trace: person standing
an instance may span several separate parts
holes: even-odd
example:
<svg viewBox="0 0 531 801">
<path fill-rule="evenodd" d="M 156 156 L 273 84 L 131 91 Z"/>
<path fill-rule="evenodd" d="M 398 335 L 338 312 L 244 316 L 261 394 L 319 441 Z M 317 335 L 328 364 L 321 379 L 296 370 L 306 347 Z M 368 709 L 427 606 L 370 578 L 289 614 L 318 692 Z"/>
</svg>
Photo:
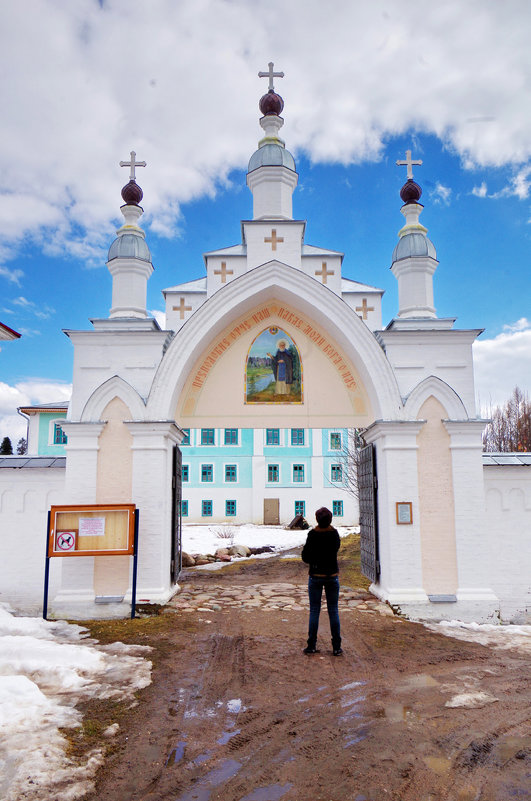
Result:
<svg viewBox="0 0 531 801">
<path fill-rule="evenodd" d="M 316 646 L 323 588 L 325 591 L 332 641 L 333 656 L 338 656 L 342 654 L 339 616 L 338 611 L 339 587 L 339 574 L 337 558 L 337 554 L 340 547 L 340 538 L 336 529 L 331 525 L 332 513 L 328 508 L 322 507 L 315 512 L 317 526 L 308 532 L 307 539 L 302 551 L 302 560 L 309 565 L 308 589 L 310 610 L 309 615 L 309 625 L 307 646 L 304 650 L 304 654 L 311 655 L 319 652 Z"/>
</svg>

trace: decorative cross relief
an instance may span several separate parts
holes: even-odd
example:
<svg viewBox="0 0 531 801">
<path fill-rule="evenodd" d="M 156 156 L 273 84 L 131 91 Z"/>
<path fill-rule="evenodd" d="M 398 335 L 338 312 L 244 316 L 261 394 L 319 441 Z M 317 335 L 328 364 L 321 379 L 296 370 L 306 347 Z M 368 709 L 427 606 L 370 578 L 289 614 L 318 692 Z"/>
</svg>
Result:
<svg viewBox="0 0 531 801">
<path fill-rule="evenodd" d="M 233 275 L 233 270 L 228 270 L 226 266 L 226 262 L 221 262 L 221 269 L 219 270 L 214 270 L 214 275 L 220 275 L 221 277 L 221 283 L 226 283 L 226 276 L 229 275 Z"/>
<path fill-rule="evenodd" d="M 315 271 L 315 276 L 322 276 L 322 284 L 327 284 L 327 277 L 335 274 L 335 270 L 327 270 L 327 262 L 322 262 L 322 269 L 319 271 Z"/>
<path fill-rule="evenodd" d="M 411 150 L 406 150 L 406 160 L 397 160 L 396 163 L 397 166 L 407 166 L 407 179 L 413 179 L 413 175 L 412 166 L 422 165 L 423 164 L 422 160 L 411 160 Z"/>
<path fill-rule="evenodd" d="M 356 312 L 362 311 L 361 312 L 363 313 L 359 316 L 361 316 L 363 320 L 366 320 L 368 316 L 367 312 L 372 311 L 376 310 L 375 309 L 374 307 L 368 307 L 366 298 L 363 298 L 361 307 L 356 307 Z"/>
<path fill-rule="evenodd" d="M 120 167 L 128 166 L 131 167 L 130 176 L 130 180 L 136 181 L 135 172 L 135 167 L 146 167 L 146 161 L 136 161 L 136 152 L 131 150 L 130 155 L 130 161 L 120 161 Z"/>
<path fill-rule="evenodd" d="M 268 72 L 259 71 L 258 77 L 265 77 L 269 78 L 269 84 L 268 89 L 274 92 L 274 88 L 273 79 L 275 77 L 284 77 L 284 72 L 273 72 L 274 63 L 269 61 L 268 66 Z"/>
<path fill-rule="evenodd" d="M 178 306 L 174 306 L 171 308 L 175 311 L 179 311 L 180 313 L 180 320 L 184 319 L 185 313 L 187 311 L 191 311 L 193 307 L 189 306 L 186 306 L 184 297 L 180 297 L 180 305 Z"/>
<path fill-rule="evenodd" d="M 271 236 L 264 238 L 264 243 L 271 243 L 272 248 L 273 252 L 277 250 L 277 243 L 283 243 L 285 239 L 281 237 L 277 237 L 276 229 L 272 229 Z"/>
</svg>

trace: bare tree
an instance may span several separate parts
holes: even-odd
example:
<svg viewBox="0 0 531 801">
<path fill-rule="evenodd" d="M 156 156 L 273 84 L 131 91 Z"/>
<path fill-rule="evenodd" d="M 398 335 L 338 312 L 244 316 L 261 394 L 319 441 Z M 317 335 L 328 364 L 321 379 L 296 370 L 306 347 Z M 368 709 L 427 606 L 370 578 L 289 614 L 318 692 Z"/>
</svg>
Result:
<svg viewBox="0 0 531 801">
<path fill-rule="evenodd" d="M 531 403 L 526 393 L 522 392 L 519 387 L 515 387 L 509 400 L 502 406 L 495 407 L 490 413 L 491 420 L 485 430 L 483 437 L 483 450 L 490 452 L 514 452 L 531 451 Z"/>
<path fill-rule="evenodd" d="M 359 500 L 358 475 L 358 467 L 360 459 L 360 449 L 365 445 L 359 429 L 348 429 L 346 441 L 344 441 L 341 454 L 341 458 L 343 479 L 343 489 L 349 494 Z"/>
</svg>

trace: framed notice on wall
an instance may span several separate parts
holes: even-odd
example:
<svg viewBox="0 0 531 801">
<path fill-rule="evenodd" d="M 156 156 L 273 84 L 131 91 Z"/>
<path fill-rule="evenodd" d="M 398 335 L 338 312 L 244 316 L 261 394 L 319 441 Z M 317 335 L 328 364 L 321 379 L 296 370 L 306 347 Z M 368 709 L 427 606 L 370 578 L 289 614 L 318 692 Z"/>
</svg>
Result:
<svg viewBox="0 0 531 801">
<path fill-rule="evenodd" d="M 401 525 L 405 525 L 412 524 L 412 502 L 396 502 L 396 520 L 397 524 Z"/>
<path fill-rule="evenodd" d="M 134 555 L 135 504 L 109 504 L 107 505 L 82 505 L 52 506 L 50 513 L 50 524 L 48 546 L 48 557 L 112 555 Z"/>
</svg>

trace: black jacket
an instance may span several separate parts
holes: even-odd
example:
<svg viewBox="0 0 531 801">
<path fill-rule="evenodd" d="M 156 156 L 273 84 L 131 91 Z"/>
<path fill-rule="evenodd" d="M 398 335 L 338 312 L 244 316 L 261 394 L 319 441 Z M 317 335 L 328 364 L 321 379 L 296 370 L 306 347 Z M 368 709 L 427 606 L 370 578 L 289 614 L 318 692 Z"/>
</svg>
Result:
<svg viewBox="0 0 531 801">
<path fill-rule="evenodd" d="M 340 547 L 340 538 L 336 529 L 330 526 L 328 528 L 322 529 L 318 527 L 311 529 L 308 533 L 307 539 L 302 551 L 302 560 L 309 565 L 309 576 L 330 576 L 338 573 L 337 553 Z"/>
</svg>

